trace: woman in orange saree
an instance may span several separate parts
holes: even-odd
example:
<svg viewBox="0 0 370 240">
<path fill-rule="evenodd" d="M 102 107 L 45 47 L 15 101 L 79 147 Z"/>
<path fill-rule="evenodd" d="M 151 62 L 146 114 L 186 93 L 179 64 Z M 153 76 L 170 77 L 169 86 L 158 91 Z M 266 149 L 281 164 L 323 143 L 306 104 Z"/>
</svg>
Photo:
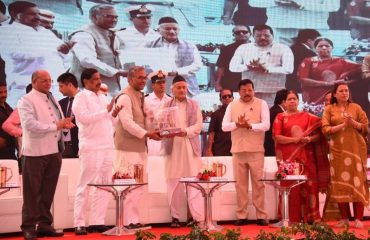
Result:
<svg viewBox="0 0 370 240">
<path fill-rule="evenodd" d="M 277 165 L 292 162 L 297 162 L 301 167 L 301 174 L 306 175 L 308 179 L 306 182 L 292 189 L 289 196 L 289 218 L 291 222 L 312 222 L 320 220 L 319 203 L 318 194 L 319 190 L 325 190 L 329 181 L 329 164 L 327 159 L 326 144 L 326 140 L 320 132 L 321 123 L 321 119 L 307 112 L 300 112 L 298 109 L 298 95 L 293 91 L 289 91 L 286 101 L 286 112 L 278 114 L 273 125 L 273 134 L 275 141 L 276 158 L 279 164 Z M 291 184 L 282 180 L 281 184 Z"/>
</svg>

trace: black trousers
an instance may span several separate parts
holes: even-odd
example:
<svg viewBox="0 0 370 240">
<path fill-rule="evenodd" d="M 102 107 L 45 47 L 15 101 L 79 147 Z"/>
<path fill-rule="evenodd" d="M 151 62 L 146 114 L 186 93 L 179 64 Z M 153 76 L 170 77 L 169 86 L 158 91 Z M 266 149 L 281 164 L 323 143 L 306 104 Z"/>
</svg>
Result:
<svg viewBox="0 0 370 240">
<path fill-rule="evenodd" d="M 23 168 L 22 169 L 23 196 L 22 221 L 21 230 L 34 230 L 37 223 L 41 226 L 50 226 L 53 222 L 53 217 L 50 211 L 56 188 L 61 167 L 62 159 L 61 152 L 49 155 L 32 157 L 28 156 L 24 156 Z"/>
</svg>

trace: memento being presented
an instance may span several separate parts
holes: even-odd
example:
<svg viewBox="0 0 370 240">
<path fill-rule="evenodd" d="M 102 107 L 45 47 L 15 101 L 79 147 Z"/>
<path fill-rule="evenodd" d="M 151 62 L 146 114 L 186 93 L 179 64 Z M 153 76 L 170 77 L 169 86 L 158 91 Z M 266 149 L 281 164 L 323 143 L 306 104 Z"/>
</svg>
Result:
<svg viewBox="0 0 370 240">
<path fill-rule="evenodd" d="M 177 127 L 176 124 L 176 118 L 178 110 L 178 109 L 177 105 L 173 107 L 168 107 L 159 109 L 159 110 L 155 115 L 154 120 L 152 123 L 152 127 L 154 124 L 155 128 L 153 129 L 158 129 L 160 132 L 160 136 L 168 138 L 173 137 L 180 133 L 181 133 L 181 128 Z"/>
</svg>

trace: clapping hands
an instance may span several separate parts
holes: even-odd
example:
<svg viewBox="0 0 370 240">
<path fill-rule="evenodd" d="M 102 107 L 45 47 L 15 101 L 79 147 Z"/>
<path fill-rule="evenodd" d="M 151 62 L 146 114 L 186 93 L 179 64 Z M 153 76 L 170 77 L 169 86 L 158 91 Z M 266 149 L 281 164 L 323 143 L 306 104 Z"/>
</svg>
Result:
<svg viewBox="0 0 370 240">
<path fill-rule="evenodd" d="M 260 58 L 256 59 L 255 61 L 255 59 L 250 61 L 248 65 L 247 63 L 247 68 L 252 71 L 254 71 L 262 73 L 267 73 L 268 71 L 265 66 L 265 63 L 262 63 L 260 60 Z"/>
</svg>

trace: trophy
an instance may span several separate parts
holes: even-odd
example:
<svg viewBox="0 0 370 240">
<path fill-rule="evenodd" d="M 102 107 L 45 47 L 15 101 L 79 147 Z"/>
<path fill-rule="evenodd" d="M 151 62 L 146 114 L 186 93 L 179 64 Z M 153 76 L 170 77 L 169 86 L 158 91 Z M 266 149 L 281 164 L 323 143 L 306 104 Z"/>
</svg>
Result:
<svg viewBox="0 0 370 240">
<path fill-rule="evenodd" d="M 173 107 L 167 107 L 159 109 L 159 110 L 156 115 L 157 123 L 157 129 L 159 129 L 160 135 L 161 137 L 165 137 L 168 138 L 173 137 L 180 133 L 181 133 L 181 128 L 176 127 L 176 121 L 178 109 L 177 105 Z"/>
</svg>

